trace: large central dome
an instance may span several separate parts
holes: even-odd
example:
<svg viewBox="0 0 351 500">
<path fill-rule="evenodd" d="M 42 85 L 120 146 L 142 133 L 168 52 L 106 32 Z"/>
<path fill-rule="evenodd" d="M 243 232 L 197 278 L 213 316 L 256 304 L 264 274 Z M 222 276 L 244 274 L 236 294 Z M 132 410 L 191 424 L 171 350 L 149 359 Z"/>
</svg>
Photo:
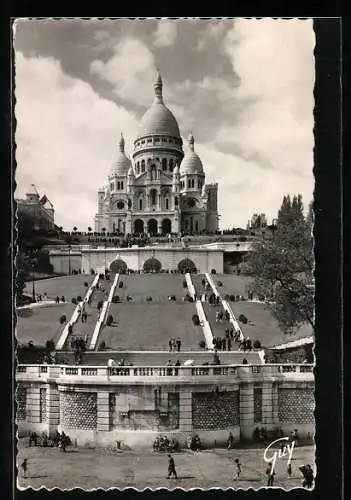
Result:
<svg viewBox="0 0 351 500">
<path fill-rule="evenodd" d="M 154 85 L 155 95 L 155 99 L 152 105 L 144 115 L 141 120 L 138 132 L 138 138 L 139 138 L 151 135 L 163 135 L 181 138 L 178 124 L 173 114 L 164 104 L 162 96 L 162 79 L 158 72 Z"/>
</svg>

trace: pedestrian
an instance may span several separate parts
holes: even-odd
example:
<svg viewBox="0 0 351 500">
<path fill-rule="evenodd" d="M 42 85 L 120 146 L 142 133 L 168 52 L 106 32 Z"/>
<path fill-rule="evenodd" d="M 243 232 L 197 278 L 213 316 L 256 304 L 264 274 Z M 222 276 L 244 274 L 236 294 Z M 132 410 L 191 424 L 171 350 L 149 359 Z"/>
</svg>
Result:
<svg viewBox="0 0 351 500">
<path fill-rule="evenodd" d="M 176 339 L 176 343 L 177 351 L 180 352 L 181 346 L 181 340 L 179 337 Z"/>
<path fill-rule="evenodd" d="M 275 474 L 274 469 L 272 471 L 272 467 L 268 467 L 266 471 L 266 473 L 268 477 L 267 486 L 273 486 L 274 484 L 274 478 Z"/>
<path fill-rule="evenodd" d="M 302 486 L 309 489 L 312 488 L 313 484 L 314 478 L 312 467 L 308 464 L 300 467 L 299 468 L 303 475 L 304 480 L 303 478 Z"/>
<path fill-rule="evenodd" d="M 56 296 L 56 297 L 55 301 L 58 305 L 60 301 L 59 296 Z"/>
<path fill-rule="evenodd" d="M 170 339 L 169 342 L 169 350 L 171 353 L 173 346 L 173 339 Z"/>
<path fill-rule="evenodd" d="M 287 469 L 287 473 L 290 479 L 292 476 L 292 467 L 290 462 Z"/>
<path fill-rule="evenodd" d="M 63 302 L 65 302 L 65 298 L 63 295 L 61 298 L 61 302 L 65 303 Z"/>
<path fill-rule="evenodd" d="M 68 334 L 71 335 L 73 331 L 73 328 L 71 324 L 69 322 L 68 327 Z"/>
<path fill-rule="evenodd" d="M 23 473 L 23 477 L 26 478 L 27 476 L 27 468 L 28 462 L 27 458 L 25 458 L 22 463 L 21 466 Z"/>
<path fill-rule="evenodd" d="M 238 480 L 240 476 L 241 472 L 241 465 L 239 459 L 237 459 L 239 458 L 235 459 L 235 465 L 234 480 Z"/>
<path fill-rule="evenodd" d="M 228 351 L 231 351 L 231 339 L 229 338 L 228 337 L 227 344 Z"/>
<path fill-rule="evenodd" d="M 169 480 L 172 474 L 176 480 L 177 479 L 177 475 L 175 467 L 175 463 L 173 458 L 169 453 L 168 456 L 168 478 Z"/>
</svg>

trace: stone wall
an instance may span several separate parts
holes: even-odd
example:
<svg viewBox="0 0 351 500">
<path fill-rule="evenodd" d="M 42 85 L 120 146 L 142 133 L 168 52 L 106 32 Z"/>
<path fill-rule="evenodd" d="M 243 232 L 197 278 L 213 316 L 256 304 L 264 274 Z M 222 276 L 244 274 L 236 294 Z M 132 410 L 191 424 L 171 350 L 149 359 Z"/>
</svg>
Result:
<svg viewBox="0 0 351 500">
<path fill-rule="evenodd" d="M 85 430 L 95 430 L 97 426 L 97 393 L 91 392 L 60 392 L 60 423 L 63 428 L 67 428 Z"/>
<path fill-rule="evenodd" d="M 151 446 L 155 436 L 161 432 L 184 442 L 187 436 L 194 432 L 198 433 L 202 441 L 210 445 L 224 443 L 230 430 L 237 439 L 251 440 L 256 426 L 261 425 L 273 433 L 280 429 L 287 435 L 297 427 L 301 437 L 314 435 L 314 390 L 313 373 L 305 370 L 284 373 L 274 366 L 266 365 L 259 371 L 255 367 L 238 368 L 236 376 L 215 375 L 211 376 L 189 375 L 182 377 L 148 377 L 144 380 L 124 377 L 120 380 L 104 379 L 97 374 L 93 381 L 93 375 L 73 377 L 63 376 L 59 366 L 48 367 L 48 372 L 42 372 L 35 366 L 18 372 L 20 379 L 16 393 L 17 407 L 16 421 L 19 431 L 53 432 L 64 430 L 73 440 L 77 437 L 79 443 L 109 443 L 122 438 L 126 444 Z M 37 379 L 34 374 L 37 369 Z"/>
<path fill-rule="evenodd" d="M 146 261 L 151 258 L 155 258 L 160 261 L 164 270 L 176 270 L 179 263 L 183 260 L 187 258 L 192 260 L 197 268 L 202 274 L 216 268 L 218 274 L 223 273 L 223 252 L 220 250 L 212 250 L 172 249 L 163 247 L 156 247 L 146 248 L 114 249 L 109 248 L 105 251 L 104 249 L 82 249 L 82 268 L 85 270 L 96 269 L 104 267 L 106 258 L 107 268 L 115 259 L 122 259 L 127 265 L 129 269 L 138 270 L 143 270 L 143 266 Z M 50 252 L 50 261 L 53 263 L 54 254 Z"/>
<path fill-rule="evenodd" d="M 303 388 L 299 387 L 291 388 L 284 388 L 280 387 L 278 393 L 278 414 L 279 422 L 283 424 L 287 423 L 292 424 L 314 424 L 314 410 L 315 406 L 314 395 L 314 391 L 313 387 L 309 387 Z"/>
<path fill-rule="evenodd" d="M 18 384 L 17 386 L 16 395 L 16 405 L 17 403 L 16 419 L 19 421 L 25 421 L 27 418 L 27 389 L 22 384 Z"/>
<path fill-rule="evenodd" d="M 194 430 L 207 430 L 228 429 L 233 427 L 239 425 L 239 391 L 218 392 L 208 392 L 192 393 L 192 422 Z"/>
</svg>

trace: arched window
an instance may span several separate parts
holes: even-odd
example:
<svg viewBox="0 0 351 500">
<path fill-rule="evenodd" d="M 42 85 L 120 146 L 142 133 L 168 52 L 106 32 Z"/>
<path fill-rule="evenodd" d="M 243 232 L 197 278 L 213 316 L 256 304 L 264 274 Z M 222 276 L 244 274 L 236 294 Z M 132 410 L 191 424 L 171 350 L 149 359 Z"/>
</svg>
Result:
<svg viewBox="0 0 351 500">
<path fill-rule="evenodd" d="M 166 210 L 170 209 L 169 208 L 169 201 L 167 197 L 165 201 Z"/>
<path fill-rule="evenodd" d="M 165 171 L 167 170 L 167 160 L 168 159 L 164 158 L 162 160 L 162 170 Z"/>
<path fill-rule="evenodd" d="M 191 188 L 191 181 L 192 180 L 188 179 L 188 188 Z"/>
<path fill-rule="evenodd" d="M 139 210 L 142 210 L 143 208 L 143 200 L 141 199 L 139 199 Z"/>
<path fill-rule="evenodd" d="M 143 174 L 145 171 L 145 160 L 142 160 L 141 163 L 141 170 Z"/>
<path fill-rule="evenodd" d="M 114 189 L 114 183 L 112 183 L 114 182 L 110 183 L 110 190 L 113 191 Z"/>
<path fill-rule="evenodd" d="M 151 202 L 152 205 L 156 205 L 157 191 L 154 189 L 153 188 L 150 192 Z"/>
<path fill-rule="evenodd" d="M 194 179 L 192 179 L 191 182 L 191 187 L 194 188 Z"/>
<path fill-rule="evenodd" d="M 202 188 L 201 187 L 201 181 L 199 178 L 198 183 L 198 189 Z"/>
<path fill-rule="evenodd" d="M 123 190 L 123 181 L 121 181 L 121 188 L 119 189 Z"/>
<path fill-rule="evenodd" d="M 178 206 L 178 197 L 175 197 L 175 206 Z"/>
<path fill-rule="evenodd" d="M 173 172 L 174 163 L 173 159 L 170 159 L 169 166 L 170 173 L 171 172 Z"/>
<path fill-rule="evenodd" d="M 120 188 L 120 183 L 118 180 L 117 185 L 117 190 L 121 189 Z"/>
<path fill-rule="evenodd" d="M 139 162 L 137 162 L 136 167 L 136 171 L 138 176 L 140 172 L 140 166 Z"/>
</svg>

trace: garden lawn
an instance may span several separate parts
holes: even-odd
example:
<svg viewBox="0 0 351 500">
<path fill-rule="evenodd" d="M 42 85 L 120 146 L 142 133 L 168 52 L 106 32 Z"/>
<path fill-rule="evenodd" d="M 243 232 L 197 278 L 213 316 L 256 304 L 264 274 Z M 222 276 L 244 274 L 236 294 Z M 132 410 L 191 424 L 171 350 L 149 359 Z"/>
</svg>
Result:
<svg viewBox="0 0 351 500">
<path fill-rule="evenodd" d="M 65 325 L 60 325 L 59 320 L 61 315 L 66 315 L 67 321 L 69 321 L 76 306 L 69 302 L 58 304 L 48 305 L 35 308 L 21 309 L 17 311 L 16 337 L 19 344 L 26 344 L 31 341 L 38 346 L 44 346 L 47 340 L 53 339 L 56 344 L 63 330 Z"/>
<path fill-rule="evenodd" d="M 237 275 L 225 274 L 223 275 L 211 275 L 212 278 L 220 295 L 221 295 L 223 299 L 226 294 L 231 295 L 241 295 L 247 298 L 248 286 L 252 280 L 252 278 L 245 276 Z M 223 286 L 218 286 L 218 281 L 222 282 Z"/>
<path fill-rule="evenodd" d="M 35 281 L 35 292 L 42 295 L 46 292 L 49 300 L 54 300 L 58 296 L 65 296 L 66 301 L 70 301 L 74 297 L 80 296 L 84 297 L 88 289 L 84 284 L 86 281 L 90 285 L 94 278 L 94 276 L 88 275 L 76 275 L 72 276 L 66 276 L 47 279 L 39 280 Z M 32 296 L 32 282 L 27 282 L 24 291 L 24 295 Z"/>
<path fill-rule="evenodd" d="M 187 293 L 187 289 L 183 288 L 182 284 L 184 277 L 180 275 L 164 274 L 144 274 L 142 275 L 133 274 L 129 275 L 120 275 L 119 282 L 123 282 L 123 288 L 116 288 L 115 295 L 119 295 L 124 302 L 126 296 L 128 295 L 132 297 L 134 303 L 146 302 L 146 298 L 150 296 L 153 300 L 153 302 L 167 302 L 170 295 L 175 295 L 178 302 L 180 302 L 183 296 Z"/>
<path fill-rule="evenodd" d="M 204 339 L 202 328 L 193 324 L 192 317 L 196 312 L 194 303 L 178 303 L 174 302 L 160 303 L 130 303 L 111 304 L 109 311 L 116 323 L 112 327 L 105 326 L 99 336 L 97 344 L 104 341 L 108 347 L 118 350 L 168 350 L 168 340 L 173 337 L 180 337 L 183 350 L 192 349 L 199 349 L 199 342 Z"/>
<path fill-rule="evenodd" d="M 251 340 L 260 340 L 262 347 L 269 347 L 312 335 L 313 333 L 310 325 L 306 324 L 302 325 L 300 329 L 295 334 L 286 334 L 281 330 L 277 321 L 270 310 L 268 305 L 262 302 L 257 302 L 241 301 L 239 302 L 231 302 L 229 303 L 236 318 L 238 320 L 244 336 L 249 336 Z M 242 314 L 247 317 L 249 323 L 245 324 L 239 321 L 239 316 Z"/>
</svg>

